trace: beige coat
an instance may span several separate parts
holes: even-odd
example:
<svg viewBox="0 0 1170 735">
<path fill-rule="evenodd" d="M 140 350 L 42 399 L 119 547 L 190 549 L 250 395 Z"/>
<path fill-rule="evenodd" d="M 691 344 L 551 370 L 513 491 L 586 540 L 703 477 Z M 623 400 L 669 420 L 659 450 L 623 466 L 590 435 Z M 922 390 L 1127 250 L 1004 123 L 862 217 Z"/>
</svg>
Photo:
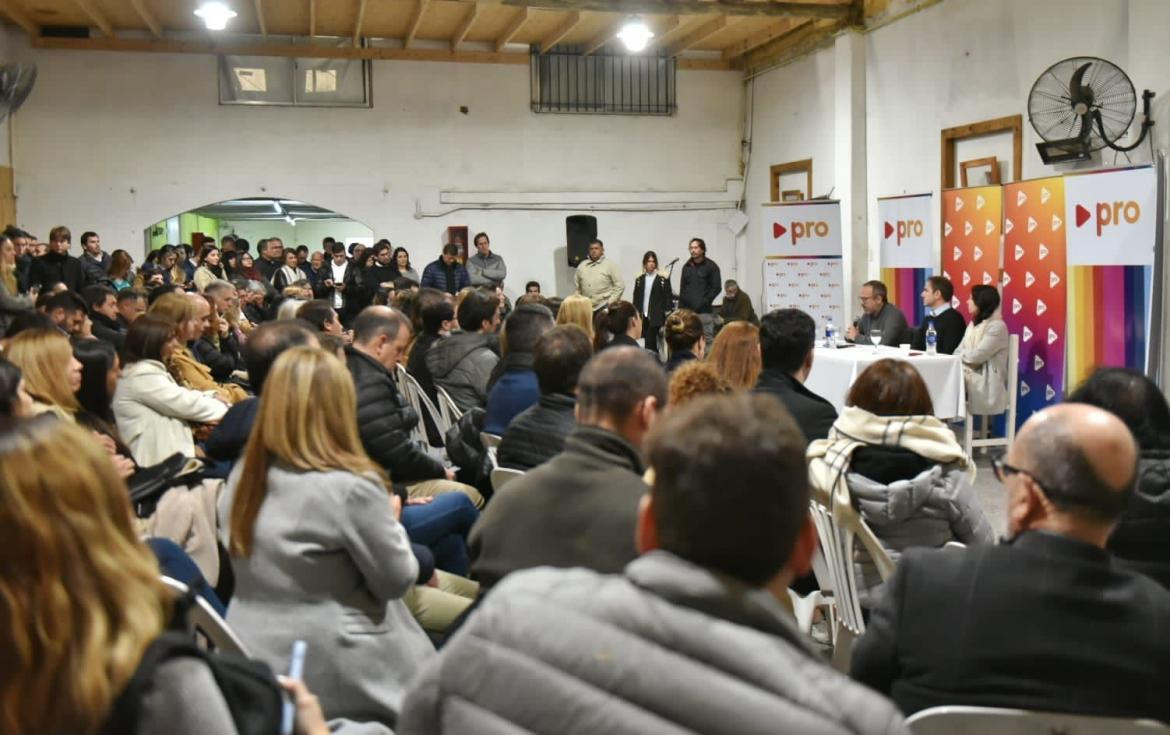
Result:
<svg viewBox="0 0 1170 735">
<path fill-rule="evenodd" d="M 603 256 L 597 262 L 586 259 L 578 265 L 575 274 L 576 293 L 590 298 L 595 310 L 620 300 L 624 292 L 625 285 L 616 263 Z"/>
<path fill-rule="evenodd" d="M 969 413 L 973 415 L 996 415 L 1007 409 L 1009 401 L 1007 381 L 1008 377 L 1009 335 L 1007 326 L 997 314 L 979 324 L 969 324 L 959 349 L 955 353 L 962 360 Z"/>
<path fill-rule="evenodd" d="M 189 457 L 195 456 L 195 448 L 190 423 L 206 423 L 219 421 L 227 411 L 227 405 L 208 393 L 187 389 L 177 384 L 160 361 L 144 360 L 125 366 L 111 404 L 120 436 L 130 449 L 138 465 L 149 466 L 161 462 L 178 451 Z"/>
</svg>

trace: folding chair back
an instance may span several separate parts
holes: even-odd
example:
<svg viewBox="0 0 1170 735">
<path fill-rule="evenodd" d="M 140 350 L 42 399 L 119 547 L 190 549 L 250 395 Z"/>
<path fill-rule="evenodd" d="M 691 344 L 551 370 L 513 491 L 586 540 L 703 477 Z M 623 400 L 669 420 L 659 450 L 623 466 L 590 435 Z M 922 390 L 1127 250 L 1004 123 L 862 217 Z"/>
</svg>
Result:
<svg viewBox="0 0 1170 735">
<path fill-rule="evenodd" d="M 493 490 L 497 494 L 506 485 L 513 480 L 524 475 L 524 471 L 509 468 L 497 467 L 492 470 L 490 477 Z"/>
<path fill-rule="evenodd" d="M 501 440 L 500 436 L 486 432 L 480 432 L 480 439 L 489 460 L 492 469 L 498 468 L 497 455 L 497 451 Z"/>
<path fill-rule="evenodd" d="M 194 632 L 203 635 L 215 649 L 247 656 L 247 651 L 243 643 L 225 621 L 203 597 L 194 596 L 195 603 L 189 612 L 188 621 Z M 189 595 L 189 587 L 182 582 L 164 575 L 160 580 L 178 595 Z"/>
<path fill-rule="evenodd" d="M 961 706 L 942 706 L 920 711 L 906 720 L 913 735 L 974 735 L 993 732 L 999 735 L 1051 735 L 1055 733 L 1062 735 L 1156 735 L 1160 733 L 1170 733 L 1170 728 L 1156 721 L 1010 709 Z"/>
<path fill-rule="evenodd" d="M 462 417 L 463 413 L 458 407 L 446 390 L 440 386 L 436 385 L 438 401 L 438 408 L 443 418 L 443 423 L 448 429 L 452 426 Z"/>
</svg>

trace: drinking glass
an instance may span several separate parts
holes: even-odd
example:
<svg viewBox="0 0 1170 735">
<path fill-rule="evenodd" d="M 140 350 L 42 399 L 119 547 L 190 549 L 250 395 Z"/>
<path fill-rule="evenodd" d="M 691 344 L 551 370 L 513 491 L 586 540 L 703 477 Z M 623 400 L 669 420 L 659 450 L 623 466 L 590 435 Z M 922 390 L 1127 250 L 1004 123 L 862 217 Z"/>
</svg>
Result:
<svg viewBox="0 0 1170 735">
<path fill-rule="evenodd" d="M 882 331 L 879 329 L 873 329 L 868 333 L 873 346 L 873 353 L 877 354 L 882 338 Z"/>
</svg>

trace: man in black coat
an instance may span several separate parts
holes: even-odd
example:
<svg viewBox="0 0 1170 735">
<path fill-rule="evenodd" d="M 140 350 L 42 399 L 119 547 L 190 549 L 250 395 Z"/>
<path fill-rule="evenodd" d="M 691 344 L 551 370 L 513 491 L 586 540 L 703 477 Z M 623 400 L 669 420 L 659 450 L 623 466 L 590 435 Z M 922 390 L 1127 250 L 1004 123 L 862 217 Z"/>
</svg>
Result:
<svg viewBox="0 0 1170 735">
<path fill-rule="evenodd" d="M 506 491 L 496 494 L 471 533 L 469 549 L 472 559 L 471 573 L 486 591 L 511 571 L 539 566 L 584 567 L 603 573 L 618 573 L 635 558 L 634 533 L 638 505 L 647 488 L 642 479 L 645 468 L 640 446 L 658 409 L 665 404 L 667 389 L 665 372 L 647 351 L 632 347 L 617 347 L 602 352 L 587 363 L 578 380 L 578 427 L 567 437 L 564 452 L 508 484 Z"/>
<path fill-rule="evenodd" d="M 922 323 L 913 331 L 912 348 L 922 350 L 926 349 L 926 334 L 929 324 L 934 323 L 937 338 L 936 346 L 938 354 L 952 354 L 961 345 L 967 326 L 964 316 L 951 306 L 954 290 L 951 282 L 944 276 L 932 276 L 927 281 L 921 294 L 922 301 L 927 311 Z"/>
<path fill-rule="evenodd" d="M 812 366 L 817 327 L 812 317 L 797 309 L 779 309 L 766 314 L 760 321 L 760 336 L 762 370 L 754 391 L 775 394 L 791 413 L 804 434 L 807 442 L 825 438 L 837 417 L 837 411 L 830 402 L 803 386 Z"/>
<path fill-rule="evenodd" d="M 71 234 L 67 227 L 57 226 L 50 231 L 48 250 L 44 255 L 34 259 L 29 269 L 29 287 L 47 291 L 57 283 L 62 283 L 72 292 L 79 293 L 88 283 L 82 264 L 77 258 L 70 255 Z"/>
<path fill-rule="evenodd" d="M 695 238 L 690 241 L 688 248 L 691 257 L 683 266 L 679 290 L 679 308 L 690 309 L 700 316 L 703 326 L 706 343 L 709 347 L 714 337 L 714 326 L 713 301 L 722 291 L 722 282 L 720 270 L 717 264 L 706 257 L 706 243 L 700 238 Z"/>
<path fill-rule="evenodd" d="M 579 374 L 593 354 L 588 335 L 568 324 L 554 328 L 540 337 L 533 351 L 533 369 L 536 375 L 541 394 L 538 403 L 523 411 L 512 420 L 503 434 L 497 453 L 497 461 L 500 466 L 525 471 L 542 464 L 563 451 L 566 439 L 575 427 L 576 388 Z"/>
<path fill-rule="evenodd" d="M 665 321 L 666 315 L 673 307 L 673 296 L 671 283 L 669 277 L 660 274 L 657 269 L 657 255 L 651 250 L 644 255 L 643 264 L 644 272 L 634 280 L 633 303 L 643 322 L 642 328 L 645 348 L 658 355 L 658 334 Z"/>
<path fill-rule="evenodd" d="M 123 326 L 119 319 L 117 295 L 113 289 L 105 285 L 92 285 L 85 288 L 82 294 L 88 308 L 89 315 L 92 322 L 91 331 L 94 337 L 110 343 L 120 352 L 123 348 L 128 328 Z"/>
<path fill-rule="evenodd" d="M 1004 460 L 993 465 L 1007 492 L 1010 541 L 996 546 L 907 550 L 853 652 L 852 677 L 893 698 L 905 714 L 940 705 L 1003 707 L 1170 721 L 1170 592 L 1145 576 L 1124 570 L 1103 547 L 1130 497 L 1136 476 L 1137 448 L 1129 431 L 1117 417 L 1093 406 L 1068 403 L 1045 409 L 1027 420 Z"/>
<path fill-rule="evenodd" d="M 315 298 L 329 300 L 344 325 L 348 324 L 356 313 L 362 308 L 361 295 L 357 293 L 355 282 L 357 267 L 347 258 L 344 243 L 334 243 L 331 247 L 330 260 L 323 265 L 313 286 Z"/>
</svg>

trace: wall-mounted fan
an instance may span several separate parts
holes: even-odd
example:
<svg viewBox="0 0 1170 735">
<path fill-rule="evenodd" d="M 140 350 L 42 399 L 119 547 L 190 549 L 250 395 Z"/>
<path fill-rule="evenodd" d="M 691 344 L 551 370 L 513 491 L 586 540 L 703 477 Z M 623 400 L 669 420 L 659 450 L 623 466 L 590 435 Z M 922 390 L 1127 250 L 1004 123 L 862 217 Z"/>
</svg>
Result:
<svg viewBox="0 0 1170 735">
<path fill-rule="evenodd" d="M 27 64 L 5 63 L 0 66 L 0 121 L 20 107 L 30 94 L 36 79 L 37 73 L 35 65 Z"/>
<path fill-rule="evenodd" d="M 1029 119 L 1036 132 L 1044 141 L 1036 146 L 1045 164 L 1088 159 L 1091 153 L 1107 147 L 1122 152 L 1133 150 L 1144 141 L 1153 122 L 1150 118 L 1150 101 L 1155 94 L 1147 89 L 1143 93 L 1143 120 L 1140 136 L 1130 145 L 1122 147 L 1115 144 L 1126 134 L 1134 120 L 1136 109 L 1135 88 L 1125 72 L 1109 61 L 1094 57 L 1073 57 L 1058 62 L 1043 72 L 1033 85 L 1028 98 Z"/>
</svg>

